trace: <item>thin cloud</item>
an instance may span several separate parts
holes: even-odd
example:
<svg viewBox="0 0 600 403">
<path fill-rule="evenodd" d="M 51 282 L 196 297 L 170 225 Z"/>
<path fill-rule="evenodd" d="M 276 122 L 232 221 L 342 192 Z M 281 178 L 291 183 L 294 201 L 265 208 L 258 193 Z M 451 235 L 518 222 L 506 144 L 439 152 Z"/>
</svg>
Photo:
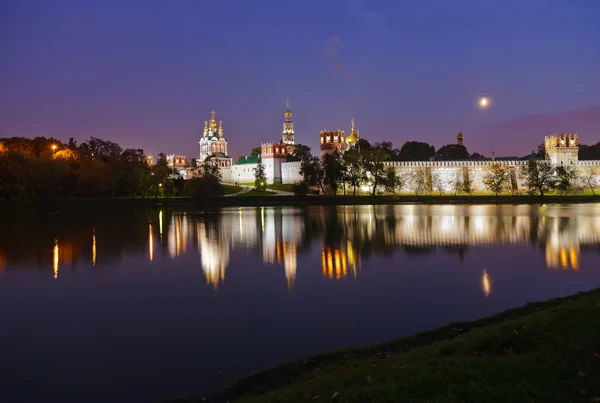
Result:
<svg viewBox="0 0 600 403">
<path fill-rule="evenodd" d="M 316 56 L 322 58 L 327 61 L 333 74 L 349 79 L 351 78 L 351 76 L 342 60 L 341 55 L 340 49 L 342 44 L 342 38 L 337 35 L 328 38 L 323 48 L 315 53 Z"/>
<path fill-rule="evenodd" d="M 382 39 L 386 37 L 387 35 L 385 16 L 372 10 L 367 7 L 366 0 L 348 0 L 346 3 L 349 9 L 355 14 L 356 18 L 363 22 L 370 30 Z"/>
</svg>

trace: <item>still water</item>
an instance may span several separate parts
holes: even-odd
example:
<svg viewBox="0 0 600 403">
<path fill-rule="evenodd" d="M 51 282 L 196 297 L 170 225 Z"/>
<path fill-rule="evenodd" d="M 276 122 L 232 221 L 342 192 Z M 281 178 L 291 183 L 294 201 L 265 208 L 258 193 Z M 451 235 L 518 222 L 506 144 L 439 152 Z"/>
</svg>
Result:
<svg viewBox="0 0 600 403">
<path fill-rule="evenodd" d="M 198 396 L 222 387 L 242 374 L 284 361 L 333 349 L 379 342 L 459 320 L 474 319 L 527 303 L 600 287 L 600 205 L 516 206 L 434 206 L 416 205 L 285 208 L 231 208 L 206 213 L 164 208 L 15 214 L 0 216 L 0 402 L 93 402 L 152 402 L 184 394 Z"/>
</svg>

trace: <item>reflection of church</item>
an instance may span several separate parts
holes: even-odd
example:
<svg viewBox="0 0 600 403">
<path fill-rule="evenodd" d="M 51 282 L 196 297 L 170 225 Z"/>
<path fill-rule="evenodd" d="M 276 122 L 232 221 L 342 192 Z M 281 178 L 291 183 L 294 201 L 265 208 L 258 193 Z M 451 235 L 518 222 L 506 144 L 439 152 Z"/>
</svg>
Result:
<svg viewBox="0 0 600 403">
<path fill-rule="evenodd" d="M 151 263 L 165 256 L 175 259 L 189 253 L 199 254 L 199 262 L 208 282 L 215 287 L 224 282 L 232 249 L 251 250 L 266 264 L 280 267 L 290 289 L 294 287 L 299 255 L 309 251 L 315 240 L 322 237 L 318 251 L 323 275 L 334 280 L 357 276 L 361 265 L 370 255 L 387 253 L 401 247 L 406 253 L 426 253 L 440 248 L 457 253 L 473 246 L 524 244 L 534 243 L 544 248 L 544 254 L 548 268 L 578 271 L 581 269 L 581 250 L 588 246 L 596 248 L 600 245 L 600 217 L 590 211 L 591 205 L 573 205 L 567 217 L 559 205 L 539 206 L 522 205 L 510 207 L 510 214 L 502 214 L 502 209 L 495 206 L 467 206 L 395 205 L 391 206 L 343 206 L 330 208 L 324 207 L 307 210 L 288 207 L 223 209 L 218 215 L 189 215 L 161 210 L 149 218 L 142 240 L 136 240 L 133 232 L 129 247 L 140 248 Z M 84 260 L 97 270 L 104 264 L 120 256 L 123 242 L 112 242 L 106 238 L 106 229 L 91 226 L 76 237 L 58 237 L 26 249 L 12 247 L 7 237 L 3 239 L 4 245 L 0 243 L 0 271 L 21 265 L 41 265 L 50 269 L 51 275 L 60 280 L 63 269 Z M 40 249 L 44 258 L 39 260 Z"/>
</svg>

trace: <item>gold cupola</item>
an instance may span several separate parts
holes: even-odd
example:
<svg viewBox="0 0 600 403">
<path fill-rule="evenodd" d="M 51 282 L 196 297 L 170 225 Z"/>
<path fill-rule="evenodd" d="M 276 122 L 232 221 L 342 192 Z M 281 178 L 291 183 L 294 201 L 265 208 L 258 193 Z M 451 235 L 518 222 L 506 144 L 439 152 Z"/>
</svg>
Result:
<svg viewBox="0 0 600 403">
<path fill-rule="evenodd" d="M 290 98 L 286 99 L 286 109 L 284 113 L 285 119 L 286 122 L 290 122 L 291 120 L 292 113 L 290 107 L 289 99 Z"/>
<path fill-rule="evenodd" d="M 352 118 L 351 123 L 351 132 L 346 139 L 347 144 L 351 146 L 357 142 L 359 138 L 356 132 L 355 127 L 355 120 L 356 119 Z"/>
<path fill-rule="evenodd" d="M 217 126 L 217 123 L 215 119 L 215 112 L 213 109 L 211 112 L 210 126 L 210 130 L 211 128 L 214 132 L 214 128 L 215 130 Z"/>
</svg>

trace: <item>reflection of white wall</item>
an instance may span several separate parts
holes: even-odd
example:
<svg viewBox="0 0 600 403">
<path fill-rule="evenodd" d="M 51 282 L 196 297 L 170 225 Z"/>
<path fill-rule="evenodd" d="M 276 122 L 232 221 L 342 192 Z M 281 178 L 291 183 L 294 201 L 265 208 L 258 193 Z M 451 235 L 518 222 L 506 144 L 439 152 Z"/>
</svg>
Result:
<svg viewBox="0 0 600 403">
<path fill-rule="evenodd" d="M 225 270 L 229 263 L 229 246 L 228 237 L 222 232 L 218 233 L 210 228 L 206 227 L 204 223 L 200 222 L 197 227 L 198 239 L 198 248 L 200 255 L 202 268 L 206 277 L 207 283 L 212 285 L 216 288 L 219 283 L 225 280 Z"/>
<path fill-rule="evenodd" d="M 170 223 L 168 237 L 168 247 L 169 255 L 173 258 L 181 255 L 186 252 L 189 239 L 191 235 L 189 229 L 189 219 L 183 214 L 181 215 L 173 215 Z"/>
</svg>

